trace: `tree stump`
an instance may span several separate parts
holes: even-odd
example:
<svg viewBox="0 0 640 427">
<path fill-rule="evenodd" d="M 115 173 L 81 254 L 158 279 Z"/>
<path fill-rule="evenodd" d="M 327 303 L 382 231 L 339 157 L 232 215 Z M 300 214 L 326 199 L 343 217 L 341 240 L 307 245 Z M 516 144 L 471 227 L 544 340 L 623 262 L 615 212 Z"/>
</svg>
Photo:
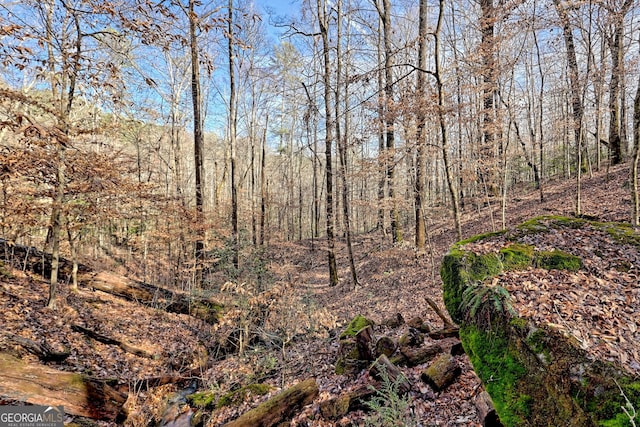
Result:
<svg viewBox="0 0 640 427">
<path fill-rule="evenodd" d="M 373 322 L 361 316 L 356 316 L 345 330 L 340 336 L 340 345 L 338 358 L 336 362 L 335 373 L 342 375 L 357 375 L 361 370 L 365 369 L 373 359 L 372 326 Z"/>
</svg>

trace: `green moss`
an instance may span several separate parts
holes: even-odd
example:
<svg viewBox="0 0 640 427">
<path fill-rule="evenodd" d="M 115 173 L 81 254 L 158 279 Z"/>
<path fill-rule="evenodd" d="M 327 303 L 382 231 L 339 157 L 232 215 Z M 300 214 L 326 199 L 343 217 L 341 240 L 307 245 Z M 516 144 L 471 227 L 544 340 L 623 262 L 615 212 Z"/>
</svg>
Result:
<svg viewBox="0 0 640 427">
<path fill-rule="evenodd" d="M 447 309 L 453 320 L 459 323 L 463 320 L 464 313 L 462 313 L 461 304 L 463 300 L 463 293 L 468 286 L 479 283 L 502 272 L 502 263 L 498 255 L 492 253 L 483 255 L 479 255 L 469 252 L 465 252 L 459 249 L 453 249 L 444 257 L 440 273 L 443 281 L 443 298 Z"/>
<path fill-rule="evenodd" d="M 536 267 L 543 268 L 548 270 L 555 269 L 559 270 L 578 271 L 582 266 L 582 261 L 579 257 L 560 250 L 555 249 L 551 251 L 541 251 L 536 253 L 535 256 L 534 263 Z"/>
<path fill-rule="evenodd" d="M 524 330 L 527 326 L 527 320 L 523 318 L 517 317 L 514 318 L 509 321 L 510 325 L 520 330 Z"/>
<path fill-rule="evenodd" d="M 363 329 L 368 326 L 373 326 L 374 322 L 361 315 L 357 315 L 349 324 L 345 330 L 340 334 L 340 339 L 344 339 L 350 337 L 355 337 L 357 333 Z"/>
<path fill-rule="evenodd" d="M 519 382 L 527 372 L 525 366 L 518 360 L 517 351 L 510 343 L 505 335 L 494 331 L 484 331 L 472 325 L 468 325 L 460 328 L 460 337 L 476 373 L 481 379 L 492 399 L 501 421 L 506 426 L 516 426 L 523 425 L 531 410 L 532 399 L 526 395 L 521 395 L 517 388 Z"/>
<path fill-rule="evenodd" d="M 249 394 L 258 395 L 266 395 L 271 389 L 270 385 L 259 383 L 253 383 L 248 385 L 224 394 L 218 398 L 218 393 L 211 391 L 204 391 L 191 394 L 186 397 L 187 401 L 193 406 L 202 409 L 217 409 L 228 406 L 238 405 L 244 401 Z"/>
<path fill-rule="evenodd" d="M 466 244 L 472 243 L 483 240 L 493 237 L 502 235 L 506 233 L 506 230 L 502 230 L 500 231 L 494 232 L 490 232 L 476 235 L 460 241 L 455 244 L 454 247 L 458 248 Z"/>
<path fill-rule="evenodd" d="M 504 270 L 524 269 L 532 265 L 542 268 L 576 271 L 582 268 L 582 260 L 577 256 L 558 250 L 536 252 L 534 246 L 518 243 L 525 234 L 545 232 L 556 228 L 573 229 L 588 227 L 607 232 L 617 243 L 640 246 L 640 236 L 630 225 L 599 223 L 583 218 L 547 216 L 527 221 L 506 237 L 513 242 L 495 254 L 479 255 L 462 250 L 462 245 L 485 239 L 495 234 L 478 235 L 454 245 L 443 261 L 440 272 L 443 282 L 443 295 L 446 307 L 455 322 L 461 323 L 460 338 L 475 370 L 491 396 L 502 423 L 506 426 L 516 426 L 563 425 L 577 427 L 596 425 L 611 427 L 640 425 L 640 381 L 636 378 L 632 380 L 609 365 L 595 363 L 587 359 L 584 352 L 570 340 L 550 328 L 529 323 L 526 319 L 514 317 L 508 313 L 509 294 L 500 287 L 485 286 L 487 279 L 494 277 Z M 639 414 L 633 424 L 623 410 L 626 404 L 625 396 Z M 630 266 L 622 264 L 615 268 L 626 271 Z M 623 390 L 624 396 L 620 393 L 616 380 Z"/>
<path fill-rule="evenodd" d="M 271 390 L 271 386 L 267 384 L 261 383 L 252 383 L 254 384 L 250 384 L 246 387 L 252 394 L 261 396 L 266 394 Z"/>
<path fill-rule="evenodd" d="M 626 378 L 621 378 L 618 383 L 624 394 L 622 395 L 616 384 L 614 388 L 609 388 L 607 392 L 600 392 L 589 402 L 588 409 L 593 412 L 598 420 L 598 425 L 608 427 L 631 427 L 632 424 L 629 418 L 624 412 L 622 408 L 626 406 L 627 410 L 631 411 L 625 399 L 625 395 L 637 413 L 634 420 L 638 426 L 640 419 L 640 381 L 632 381 Z"/>
<path fill-rule="evenodd" d="M 214 407 L 218 409 L 229 406 L 237 406 L 246 400 L 247 396 L 251 394 L 258 395 L 264 395 L 270 391 L 271 387 L 266 384 L 260 384 L 254 383 L 229 392 L 221 396 Z"/>
<path fill-rule="evenodd" d="M 576 229 L 581 228 L 587 221 L 580 218 L 551 215 L 546 215 L 533 218 L 523 223 L 516 227 L 517 231 L 522 234 L 527 234 L 545 232 L 552 228 L 565 227 Z"/>
<path fill-rule="evenodd" d="M 216 393 L 209 391 L 204 391 L 191 394 L 186 397 L 187 401 L 194 406 L 201 408 L 209 409 L 213 408 L 216 398 Z"/>
<path fill-rule="evenodd" d="M 534 247 L 531 245 L 527 245 L 516 243 L 510 245 L 503 248 L 499 251 L 502 261 L 505 270 L 517 270 L 524 269 L 531 266 L 534 256 Z"/>
<path fill-rule="evenodd" d="M 613 239 L 619 243 L 632 245 L 636 247 L 640 247 L 640 234 L 636 232 L 636 231 L 632 225 L 627 223 L 593 223 L 597 227 L 610 235 Z"/>
</svg>

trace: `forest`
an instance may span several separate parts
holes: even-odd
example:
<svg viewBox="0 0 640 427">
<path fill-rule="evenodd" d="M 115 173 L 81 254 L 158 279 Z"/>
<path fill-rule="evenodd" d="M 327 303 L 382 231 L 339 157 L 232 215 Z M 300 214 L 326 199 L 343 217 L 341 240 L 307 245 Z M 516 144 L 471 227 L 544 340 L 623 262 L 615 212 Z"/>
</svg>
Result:
<svg viewBox="0 0 640 427">
<path fill-rule="evenodd" d="M 416 282 L 419 268 L 431 287 L 430 306 L 443 306 L 438 271 L 446 247 L 473 234 L 499 231 L 523 219 L 521 202 L 529 199 L 532 215 L 544 207 L 579 218 L 601 215 L 609 203 L 617 204 L 614 220 L 640 225 L 637 170 L 640 159 L 640 5 L 634 0 L 308 0 L 275 2 L 248 0 L 5 0 L 0 6 L 0 265 L 1 281 L 30 270 L 43 276 L 38 310 L 53 319 L 75 310 L 73 293 L 97 290 L 206 323 L 212 331 L 183 345 L 191 350 L 190 369 L 202 350 L 215 360 L 242 356 L 263 347 L 287 360 L 286 348 L 307 334 L 329 337 L 337 325 L 347 325 L 356 312 L 323 306 L 308 289 L 326 288 L 332 297 L 365 311 L 367 295 L 387 292 L 384 287 L 365 289 L 378 277 L 394 276 L 394 265 L 374 266 L 366 258 L 415 264 L 411 273 L 396 279 Z M 119 338 L 107 337 L 90 323 L 70 323 L 64 327 L 141 358 L 154 352 Z M 620 185 L 598 206 L 588 199 L 589 183 L 611 174 Z M 33 350 L 35 337 L 5 332 L 0 338 Z M 68 356 L 67 346 L 34 350 L 43 359 Z M 136 381 L 158 367 L 154 364 L 122 374 Z M 370 305 L 373 317 L 387 318 L 395 314 Z M 433 322 L 454 326 L 439 308 Z M 2 299 L 15 291 L 5 286 Z M 387 286 L 403 288 L 398 280 Z"/>
</svg>

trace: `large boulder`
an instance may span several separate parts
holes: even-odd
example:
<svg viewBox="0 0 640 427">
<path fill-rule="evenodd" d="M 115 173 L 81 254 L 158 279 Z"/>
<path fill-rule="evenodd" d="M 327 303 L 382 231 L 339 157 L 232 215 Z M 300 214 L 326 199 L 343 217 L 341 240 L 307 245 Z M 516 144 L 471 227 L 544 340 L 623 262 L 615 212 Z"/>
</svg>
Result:
<svg viewBox="0 0 640 427">
<path fill-rule="evenodd" d="M 501 421 L 505 426 L 633 426 L 640 422 L 640 360 L 637 343 L 640 337 L 640 288 L 638 281 L 640 270 L 640 236 L 629 224 L 601 223 L 578 218 L 539 217 L 511 230 L 477 236 L 455 244 L 444 258 L 441 271 L 445 304 L 452 318 L 460 324 L 460 338 L 474 368 L 492 399 Z"/>
</svg>

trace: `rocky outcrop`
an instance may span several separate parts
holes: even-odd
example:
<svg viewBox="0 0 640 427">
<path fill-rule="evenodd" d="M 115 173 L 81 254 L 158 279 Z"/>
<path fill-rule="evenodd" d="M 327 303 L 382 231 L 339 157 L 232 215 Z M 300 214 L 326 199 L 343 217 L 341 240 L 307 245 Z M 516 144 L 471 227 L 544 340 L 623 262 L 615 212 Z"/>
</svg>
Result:
<svg viewBox="0 0 640 427">
<path fill-rule="evenodd" d="M 595 281 L 602 281 L 624 270 L 633 278 L 639 266 L 625 260 L 618 263 L 607 261 L 610 272 L 598 270 L 590 257 L 605 259 L 615 246 L 620 253 L 631 253 L 632 260 L 639 259 L 640 236 L 629 225 L 595 222 L 582 219 L 541 216 L 512 230 L 478 236 L 456 243 L 443 260 L 441 271 L 445 304 L 451 316 L 460 326 L 460 338 L 474 368 L 492 399 L 501 422 L 506 426 L 637 426 L 640 417 L 640 381 L 632 355 L 618 358 L 602 357 L 595 350 L 608 335 L 594 331 L 591 340 L 570 325 L 571 308 L 586 303 L 580 296 L 593 274 Z M 556 277 L 564 277 L 573 288 L 567 290 L 567 298 L 526 300 L 526 289 L 545 286 L 553 291 Z M 618 309 L 639 316 L 640 292 L 636 282 L 632 285 L 615 289 L 622 289 Z M 547 321 L 535 311 L 543 311 L 546 306 L 551 307 L 551 313 L 558 313 L 558 322 Z M 603 294 L 603 299 L 590 302 L 594 311 L 600 310 L 599 301 L 607 300 Z M 522 280 L 523 275 L 534 274 L 538 281 Z"/>
</svg>

